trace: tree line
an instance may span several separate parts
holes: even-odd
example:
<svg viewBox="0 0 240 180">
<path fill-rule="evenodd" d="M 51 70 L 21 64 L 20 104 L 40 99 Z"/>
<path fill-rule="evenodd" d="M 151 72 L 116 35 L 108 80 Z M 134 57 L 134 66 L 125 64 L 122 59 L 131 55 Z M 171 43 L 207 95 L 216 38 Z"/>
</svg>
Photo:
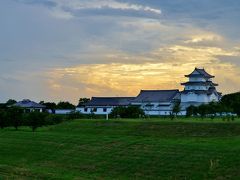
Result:
<svg viewBox="0 0 240 180">
<path fill-rule="evenodd" d="M 198 116 L 200 115 L 202 117 L 208 116 L 212 116 L 213 117 L 217 115 L 221 116 L 225 116 L 229 114 L 238 114 L 236 115 L 240 116 L 240 92 L 235 93 L 229 94 L 223 96 L 219 102 L 211 102 L 208 104 L 203 104 L 199 106 L 189 106 L 187 109 L 187 117 L 194 116 Z"/>
<path fill-rule="evenodd" d="M 17 131 L 20 126 L 27 126 L 31 128 L 33 132 L 34 131 L 39 127 L 53 125 L 58 124 L 65 121 L 82 118 L 82 114 L 73 111 L 72 113 L 65 115 L 50 114 L 46 112 L 41 112 L 33 111 L 28 113 L 24 113 L 24 109 L 23 109 L 19 107 L 9 107 L 5 109 L 0 109 L 0 128 L 2 129 L 8 127 L 14 127 Z"/>
</svg>

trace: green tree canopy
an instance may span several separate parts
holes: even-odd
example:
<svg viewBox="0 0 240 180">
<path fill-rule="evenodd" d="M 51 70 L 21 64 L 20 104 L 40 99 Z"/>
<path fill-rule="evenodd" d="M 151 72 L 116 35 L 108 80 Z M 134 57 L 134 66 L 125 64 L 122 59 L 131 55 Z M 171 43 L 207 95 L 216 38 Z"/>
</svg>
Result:
<svg viewBox="0 0 240 180">
<path fill-rule="evenodd" d="M 17 103 L 17 101 L 13 99 L 9 99 L 5 104 L 8 106 L 15 105 L 13 104 Z"/>
<path fill-rule="evenodd" d="M 115 107 L 110 114 L 110 117 L 114 117 L 129 118 L 139 118 L 141 116 L 145 115 L 144 111 L 139 107 L 137 106 L 130 106 L 126 107 Z"/>
<path fill-rule="evenodd" d="M 30 112 L 27 116 L 27 124 L 30 125 L 28 126 L 32 128 L 32 131 L 34 131 L 39 127 L 43 126 L 45 124 L 45 120 L 46 114 L 38 112 L 34 111 L 36 112 Z"/>
<path fill-rule="evenodd" d="M 58 109 L 75 109 L 75 105 L 71 104 L 71 103 L 66 101 L 66 102 L 61 101 L 61 102 L 58 103 L 56 107 Z"/>
<path fill-rule="evenodd" d="M 11 107 L 7 109 L 6 114 L 6 119 L 9 124 L 9 125 L 14 126 L 17 131 L 18 129 L 18 127 L 21 126 L 22 122 L 22 119 L 23 109 L 22 109 L 18 107 Z"/>
<path fill-rule="evenodd" d="M 77 106 L 82 106 L 86 103 L 90 101 L 90 98 L 81 98 L 80 97 L 79 102 Z"/>
<path fill-rule="evenodd" d="M 40 101 L 42 102 L 38 103 L 46 106 L 46 109 L 50 109 L 53 110 L 57 108 L 57 107 L 56 103 L 52 102 L 48 102 Z"/>
<path fill-rule="evenodd" d="M 172 109 L 172 115 L 173 113 L 176 117 L 181 110 L 180 101 L 179 102 L 175 102 Z"/>
<path fill-rule="evenodd" d="M 237 93 L 228 94 L 223 96 L 220 103 L 226 108 L 232 109 L 233 112 L 239 115 L 240 115 L 240 92 L 235 92 Z"/>
</svg>

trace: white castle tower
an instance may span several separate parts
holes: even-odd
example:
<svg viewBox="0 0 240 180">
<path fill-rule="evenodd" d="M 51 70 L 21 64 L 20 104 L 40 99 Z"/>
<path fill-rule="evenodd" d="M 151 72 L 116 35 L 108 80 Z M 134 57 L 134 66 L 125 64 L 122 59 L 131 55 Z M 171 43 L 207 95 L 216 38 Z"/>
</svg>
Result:
<svg viewBox="0 0 240 180">
<path fill-rule="evenodd" d="M 213 83 L 212 80 L 214 77 L 206 72 L 204 69 L 196 68 L 195 68 L 193 72 L 190 74 L 184 76 L 189 78 L 189 82 L 181 83 L 181 85 L 185 86 L 183 91 L 181 93 L 181 107 L 184 109 L 191 105 L 198 106 L 202 104 L 206 104 L 210 102 L 215 101 L 215 102 L 219 101 L 221 97 L 221 93 L 217 92 L 216 87 L 218 84 Z"/>
</svg>

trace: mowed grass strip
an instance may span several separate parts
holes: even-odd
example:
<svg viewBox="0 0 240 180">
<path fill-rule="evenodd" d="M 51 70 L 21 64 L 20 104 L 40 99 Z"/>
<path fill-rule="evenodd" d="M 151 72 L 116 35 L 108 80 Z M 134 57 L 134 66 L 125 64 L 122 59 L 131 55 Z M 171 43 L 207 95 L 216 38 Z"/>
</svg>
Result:
<svg viewBox="0 0 240 180">
<path fill-rule="evenodd" d="M 0 130 L 0 177 L 5 178 L 32 179 L 240 179 L 240 124 L 238 121 L 234 122 L 202 121 L 195 122 L 194 120 L 186 122 L 176 121 L 167 120 L 108 120 L 78 120 L 57 125 L 41 128 L 34 133 L 27 127 L 20 128 L 18 132 L 10 128 Z"/>
</svg>

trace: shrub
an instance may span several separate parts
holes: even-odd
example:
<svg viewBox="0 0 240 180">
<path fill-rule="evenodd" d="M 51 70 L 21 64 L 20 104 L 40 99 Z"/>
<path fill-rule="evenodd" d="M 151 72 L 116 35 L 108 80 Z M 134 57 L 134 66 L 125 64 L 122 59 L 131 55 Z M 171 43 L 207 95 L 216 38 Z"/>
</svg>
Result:
<svg viewBox="0 0 240 180">
<path fill-rule="evenodd" d="M 51 125 L 58 124 L 64 121 L 65 116 L 61 115 L 52 114 L 48 114 L 45 118 L 45 125 Z"/>
<path fill-rule="evenodd" d="M 197 115 L 198 111 L 198 108 L 192 105 L 190 106 L 186 109 L 187 113 L 186 111 L 186 116 L 189 117 L 195 115 Z"/>
<path fill-rule="evenodd" d="M 181 111 L 180 100 L 179 102 L 175 102 L 172 108 L 172 114 L 175 116 L 179 115 L 177 114 Z"/>
<path fill-rule="evenodd" d="M 144 111 L 141 108 L 137 106 L 130 106 L 126 107 L 118 107 L 114 108 L 110 114 L 110 117 L 114 117 L 115 118 L 119 117 L 124 118 L 138 118 L 145 115 Z"/>
<path fill-rule="evenodd" d="M 84 115 L 77 111 L 72 111 L 71 113 L 67 114 L 67 119 L 70 120 L 78 119 L 86 117 Z"/>
</svg>

